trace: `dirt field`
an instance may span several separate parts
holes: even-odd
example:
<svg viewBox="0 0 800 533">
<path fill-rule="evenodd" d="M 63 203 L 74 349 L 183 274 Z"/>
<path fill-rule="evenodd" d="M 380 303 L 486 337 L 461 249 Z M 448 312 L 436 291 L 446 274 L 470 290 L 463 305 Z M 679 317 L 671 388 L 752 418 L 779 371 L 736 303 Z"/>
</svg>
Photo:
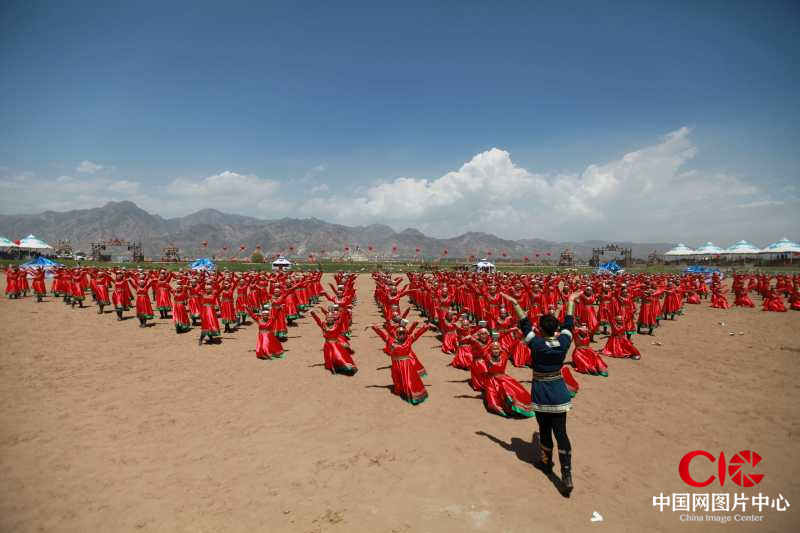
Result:
<svg viewBox="0 0 800 533">
<path fill-rule="evenodd" d="M 291 330 L 285 361 L 259 361 L 254 354 L 257 330 L 253 325 L 224 336 L 222 345 L 198 347 L 196 332 L 176 336 L 170 322 L 160 320 L 143 331 L 134 318 L 119 323 L 113 314 L 96 315 L 96 308 L 71 309 L 54 299 L 0 300 L 0 321 L 4 332 L 0 353 L 0 531 L 197 531 L 386 532 L 427 531 L 674 531 L 710 529 L 711 523 L 681 523 L 680 512 L 653 508 L 652 498 L 660 493 L 707 492 L 784 495 L 793 506 L 786 512 L 764 509 L 762 523 L 731 523 L 719 527 L 755 531 L 798 531 L 800 527 L 800 312 L 765 313 L 757 309 L 714 310 L 704 305 L 688 307 L 684 316 L 657 329 L 656 337 L 634 336 L 643 358 L 639 361 L 606 359 L 611 371 L 608 379 L 575 374 L 582 387 L 567 420 L 574 451 L 575 492 L 566 500 L 548 478 L 532 466 L 534 420 L 511 420 L 488 414 L 466 382 L 468 373 L 448 367 L 435 336 L 428 332 L 415 347 L 428 372 L 429 400 L 414 408 L 391 394 L 389 364 L 376 335 L 363 327 L 379 320 L 369 276 L 359 277 L 353 341 L 359 372 L 355 377 L 332 376 L 322 368 L 321 335 L 310 318 Z M 765 458 L 757 470 L 766 475 L 756 490 L 715 483 L 701 490 L 686 486 L 678 476 L 678 462 L 686 452 L 698 449 L 730 457 L 739 450 L 753 449 Z M 717 470 L 699 459 L 695 471 L 701 480 Z M 510 367 L 510 373 L 529 386 L 530 372 Z M 603 515 L 603 522 L 589 522 L 594 510 Z"/>
</svg>

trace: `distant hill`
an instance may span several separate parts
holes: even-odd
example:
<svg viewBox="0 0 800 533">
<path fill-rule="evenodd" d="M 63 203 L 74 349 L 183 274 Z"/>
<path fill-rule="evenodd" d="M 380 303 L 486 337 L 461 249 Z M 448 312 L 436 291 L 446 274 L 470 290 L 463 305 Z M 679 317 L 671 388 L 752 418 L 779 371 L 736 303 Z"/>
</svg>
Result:
<svg viewBox="0 0 800 533">
<path fill-rule="evenodd" d="M 587 259 L 592 255 L 592 248 L 604 245 L 607 241 L 589 241 L 577 243 L 556 242 L 540 239 L 507 240 L 488 233 L 471 232 L 450 238 L 440 239 L 427 236 L 415 229 L 408 228 L 396 233 L 391 227 L 380 224 L 353 227 L 329 223 L 315 218 L 266 220 L 205 209 L 182 217 L 167 219 L 148 213 L 132 202 L 108 202 L 102 207 L 62 212 L 48 211 L 33 215 L 0 215 L 0 235 L 16 240 L 31 233 L 54 245 L 59 240 L 70 240 L 74 250 L 90 251 L 89 243 L 113 237 L 141 241 L 147 257 L 160 258 L 162 248 L 171 245 L 177 246 L 184 258 L 199 255 L 233 256 L 243 244 L 248 254 L 260 245 L 265 254 L 284 252 L 303 257 L 312 253 L 329 257 L 343 255 L 345 246 L 362 254 L 391 254 L 394 247 L 398 257 L 414 257 L 417 247 L 425 258 L 439 257 L 447 250 L 447 257 L 464 258 L 471 256 L 484 257 L 490 250 L 493 257 L 521 258 L 528 255 L 533 261 L 536 253 L 556 260 L 564 248 L 571 248 L 576 258 Z M 617 243 L 632 247 L 634 257 L 645 258 L 652 251 L 664 251 L 672 247 L 672 243 Z M 207 249 L 201 246 L 204 241 L 208 242 Z"/>
</svg>

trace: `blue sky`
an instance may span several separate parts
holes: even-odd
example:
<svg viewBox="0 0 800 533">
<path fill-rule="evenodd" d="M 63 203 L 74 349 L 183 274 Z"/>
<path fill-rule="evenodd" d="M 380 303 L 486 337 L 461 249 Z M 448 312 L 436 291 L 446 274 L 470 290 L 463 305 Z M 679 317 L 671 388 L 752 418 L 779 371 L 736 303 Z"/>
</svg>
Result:
<svg viewBox="0 0 800 533">
<path fill-rule="evenodd" d="M 323 3 L 155 2 L 0 3 L 0 179 L 8 194 L 0 203 L 0 213 L 86 207 L 111 199 L 130 199 L 168 217 L 208 206 L 268 218 L 290 214 L 326 218 L 348 223 L 384 222 L 399 228 L 413 226 L 437 235 L 453 235 L 464 229 L 480 229 L 517 237 L 614 238 L 606 232 L 634 238 L 672 240 L 703 239 L 688 226 L 668 229 L 660 223 L 630 226 L 637 216 L 616 217 L 613 207 L 631 203 L 624 190 L 637 187 L 617 176 L 608 190 L 584 192 L 576 211 L 594 222 L 584 228 L 550 229 L 461 167 L 495 147 L 507 155 L 488 163 L 526 172 L 522 185 L 506 175 L 491 178 L 531 194 L 547 194 L 535 184 L 587 187 L 593 166 L 613 168 L 628 155 L 663 145 L 669 135 L 682 130 L 680 156 L 661 160 L 672 171 L 661 177 L 663 188 L 688 177 L 727 188 L 733 178 L 742 194 L 724 204 L 759 205 L 720 222 L 707 238 L 725 240 L 752 226 L 739 221 L 780 212 L 782 221 L 743 237 L 768 240 L 775 233 L 797 233 L 798 170 L 800 50 L 793 30 L 800 21 L 800 3 L 695 2 L 535 3 L 527 2 Z M 425 209 L 404 210 L 440 193 L 449 171 L 466 175 L 457 185 L 477 192 L 477 197 L 435 201 Z M 679 207 L 698 198 L 664 198 Z M 628 175 L 637 184 L 649 177 Z M 406 203 L 391 203 L 399 193 Z"/>
</svg>

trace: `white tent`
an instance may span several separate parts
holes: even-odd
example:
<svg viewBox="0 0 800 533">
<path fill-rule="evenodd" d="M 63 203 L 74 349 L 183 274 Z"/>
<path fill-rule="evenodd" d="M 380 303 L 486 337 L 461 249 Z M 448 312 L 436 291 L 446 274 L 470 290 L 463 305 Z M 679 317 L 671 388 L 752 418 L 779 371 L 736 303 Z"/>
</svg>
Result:
<svg viewBox="0 0 800 533">
<path fill-rule="evenodd" d="M 679 243 L 677 246 L 671 249 L 664 253 L 665 256 L 676 256 L 676 257 L 693 255 L 696 252 L 682 243 Z"/>
<path fill-rule="evenodd" d="M 496 266 L 485 258 L 478 261 L 474 266 L 477 272 L 487 272 L 491 273 L 496 271 Z"/>
<path fill-rule="evenodd" d="M 788 240 L 786 237 L 776 242 L 770 244 L 760 251 L 760 253 L 771 254 L 800 253 L 800 244 Z"/>
<path fill-rule="evenodd" d="M 0 248 L 18 248 L 18 245 L 17 245 L 12 241 L 4 237 L 0 237 Z"/>
<path fill-rule="evenodd" d="M 287 270 L 291 269 L 292 263 L 287 259 L 283 256 L 280 256 L 272 262 L 272 271 L 279 270 Z"/>
<path fill-rule="evenodd" d="M 744 240 L 740 240 L 732 245 L 725 249 L 725 254 L 738 255 L 745 255 L 758 254 L 761 250 L 756 246 L 749 242 Z"/>
<path fill-rule="evenodd" d="M 693 253 L 693 255 L 717 255 L 725 253 L 723 249 L 715 245 L 711 242 L 707 242 Z"/>
<path fill-rule="evenodd" d="M 20 241 L 19 247 L 24 249 L 33 250 L 53 250 L 53 247 L 31 234 Z"/>
</svg>

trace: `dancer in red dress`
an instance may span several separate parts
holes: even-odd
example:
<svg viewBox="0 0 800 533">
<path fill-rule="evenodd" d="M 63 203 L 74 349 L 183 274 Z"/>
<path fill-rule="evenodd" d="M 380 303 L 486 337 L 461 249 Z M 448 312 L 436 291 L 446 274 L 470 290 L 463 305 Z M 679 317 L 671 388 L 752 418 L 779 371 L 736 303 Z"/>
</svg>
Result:
<svg viewBox="0 0 800 533">
<path fill-rule="evenodd" d="M 427 330 L 429 326 L 424 326 L 416 330 L 412 335 L 408 335 L 405 327 L 398 327 L 394 336 L 390 336 L 384 331 L 373 325 L 373 330 L 384 340 L 385 344 L 384 352 L 392 358 L 391 373 L 393 384 L 393 392 L 412 405 L 418 405 L 427 399 L 428 393 L 417 370 L 411 355 L 413 343 Z"/>
<path fill-rule="evenodd" d="M 173 275 L 162 268 L 158 276 L 158 279 L 153 282 L 153 286 L 155 293 L 156 308 L 159 310 L 160 318 L 165 319 L 170 318 L 169 313 L 172 309 L 172 288 L 170 284 Z"/>
<path fill-rule="evenodd" d="M 490 348 L 487 359 L 487 369 L 484 380 L 483 395 L 484 405 L 489 412 L 506 417 L 516 416 L 530 418 L 535 416 L 531 402 L 530 393 L 516 380 L 505 373 L 508 360 L 507 353 L 503 351 L 499 342 L 492 342 Z"/>
<path fill-rule="evenodd" d="M 175 325 L 176 333 L 185 333 L 191 329 L 191 322 L 186 305 L 189 298 L 189 292 L 184 282 L 180 281 L 172 303 L 172 318 Z"/>
<path fill-rule="evenodd" d="M 261 320 L 256 314 L 249 313 L 253 320 L 257 323 L 259 330 L 256 349 L 256 357 L 263 360 L 272 359 L 284 359 L 284 350 L 281 343 L 274 333 L 274 317 L 268 309 L 261 312 Z"/>
<path fill-rule="evenodd" d="M 780 295 L 775 290 L 770 288 L 767 291 L 762 303 L 762 311 L 782 312 L 786 312 L 787 310 L 783 301 Z"/>
<path fill-rule="evenodd" d="M 741 307 L 748 307 L 753 308 L 756 306 L 751 299 L 748 294 L 749 291 L 743 286 L 736 287 L 734 305 Z"/>
<path fill-rule="evenodd" d="M 321 330 L 324 340 L 323 354 L 324 358 L 324 365 L 326 369 L 335 374 L 344 374 L 352 377 L 358 370 L 352 358 L 353 351 L 349 344 L 343 336 L 344 327 L 341 321 L 337 320 L 333 314 L 329 314 L 324 323 L 314 311 L 311 311 L 311 315 Z"/>
<path fill-rule="evenodd" d="M 711 308 L 728 309 L 730 306 L 725 296 L 722 291 L 721 286 L 715 285 L 712 289 L 711 304 Z"/>
<path fill-rule="evenodd" d="M 649 335 L 653 335 L 653 330 L 658 324 L 657 314 L 655 310 L 657 298 L 653 290 L 647 289 L 642 296 L 637 323 L 636 332 L 641 333 L 642 326 L 647 327 Z"/>
<path fill-rule="evenodd" d="M 218 300 L 217 296 L 211 284 L 207 284 L 203 293 L 199 299 L 200 308 L 201 331 L 198 344 L 202 346 L 205 337 L 208 343 L 215 342 L 220 342 L 220 328 L 218 319 L 215 308 Z"/>
<path fill-rule="evenodd" d="M 474 329 L 465 313 L 456 325 L 456 334 L 458 338 L 458 343 L 456 353 L 449 364 L 454 367 L 465 370 L 470 370 L 472 363 L 472 350 L 471 345 L 468 339 Z"/>
<path fill-rule="evenodd" d="M 33 280 L 33 290 L 36 295 L 37 303 L 42 302 L 43 297 L 46 295 L 45 277 L 45 273 L 42 267 L 37 267 L 34 273 Z"/>
<path fill-rule="evenodd" d="M 146 281 L 144 277 L 139 279 L 136 291 L 136 310 L 137 318 L 139 319 L 141 328 L 147 327 L 147 320 L 154 318 L 154 313 L 148 292 L 151 286 L 151 284 Z"/>
<path fill-rule="evenodd" d="M 600 375 L 604 377 L 608 377 L 608 368 L 599 353 L 589 347 L 590 337 L 586 326 L 576 321 L 574 332 L 574 339 L 575 347 L 572 356 L 573 366 L 577 372 L 593 375 Z"/>
<path fill-rule="evenodd" d="M 628 357 L 635 360 L 640 359 L 640 353 L 633 345 L 631 341 L 627 338 L 623 318 L 621 315 L 617 315 L 611 325 L 612 332 L 600 354 L 613 357 Z"/>
</svg>

